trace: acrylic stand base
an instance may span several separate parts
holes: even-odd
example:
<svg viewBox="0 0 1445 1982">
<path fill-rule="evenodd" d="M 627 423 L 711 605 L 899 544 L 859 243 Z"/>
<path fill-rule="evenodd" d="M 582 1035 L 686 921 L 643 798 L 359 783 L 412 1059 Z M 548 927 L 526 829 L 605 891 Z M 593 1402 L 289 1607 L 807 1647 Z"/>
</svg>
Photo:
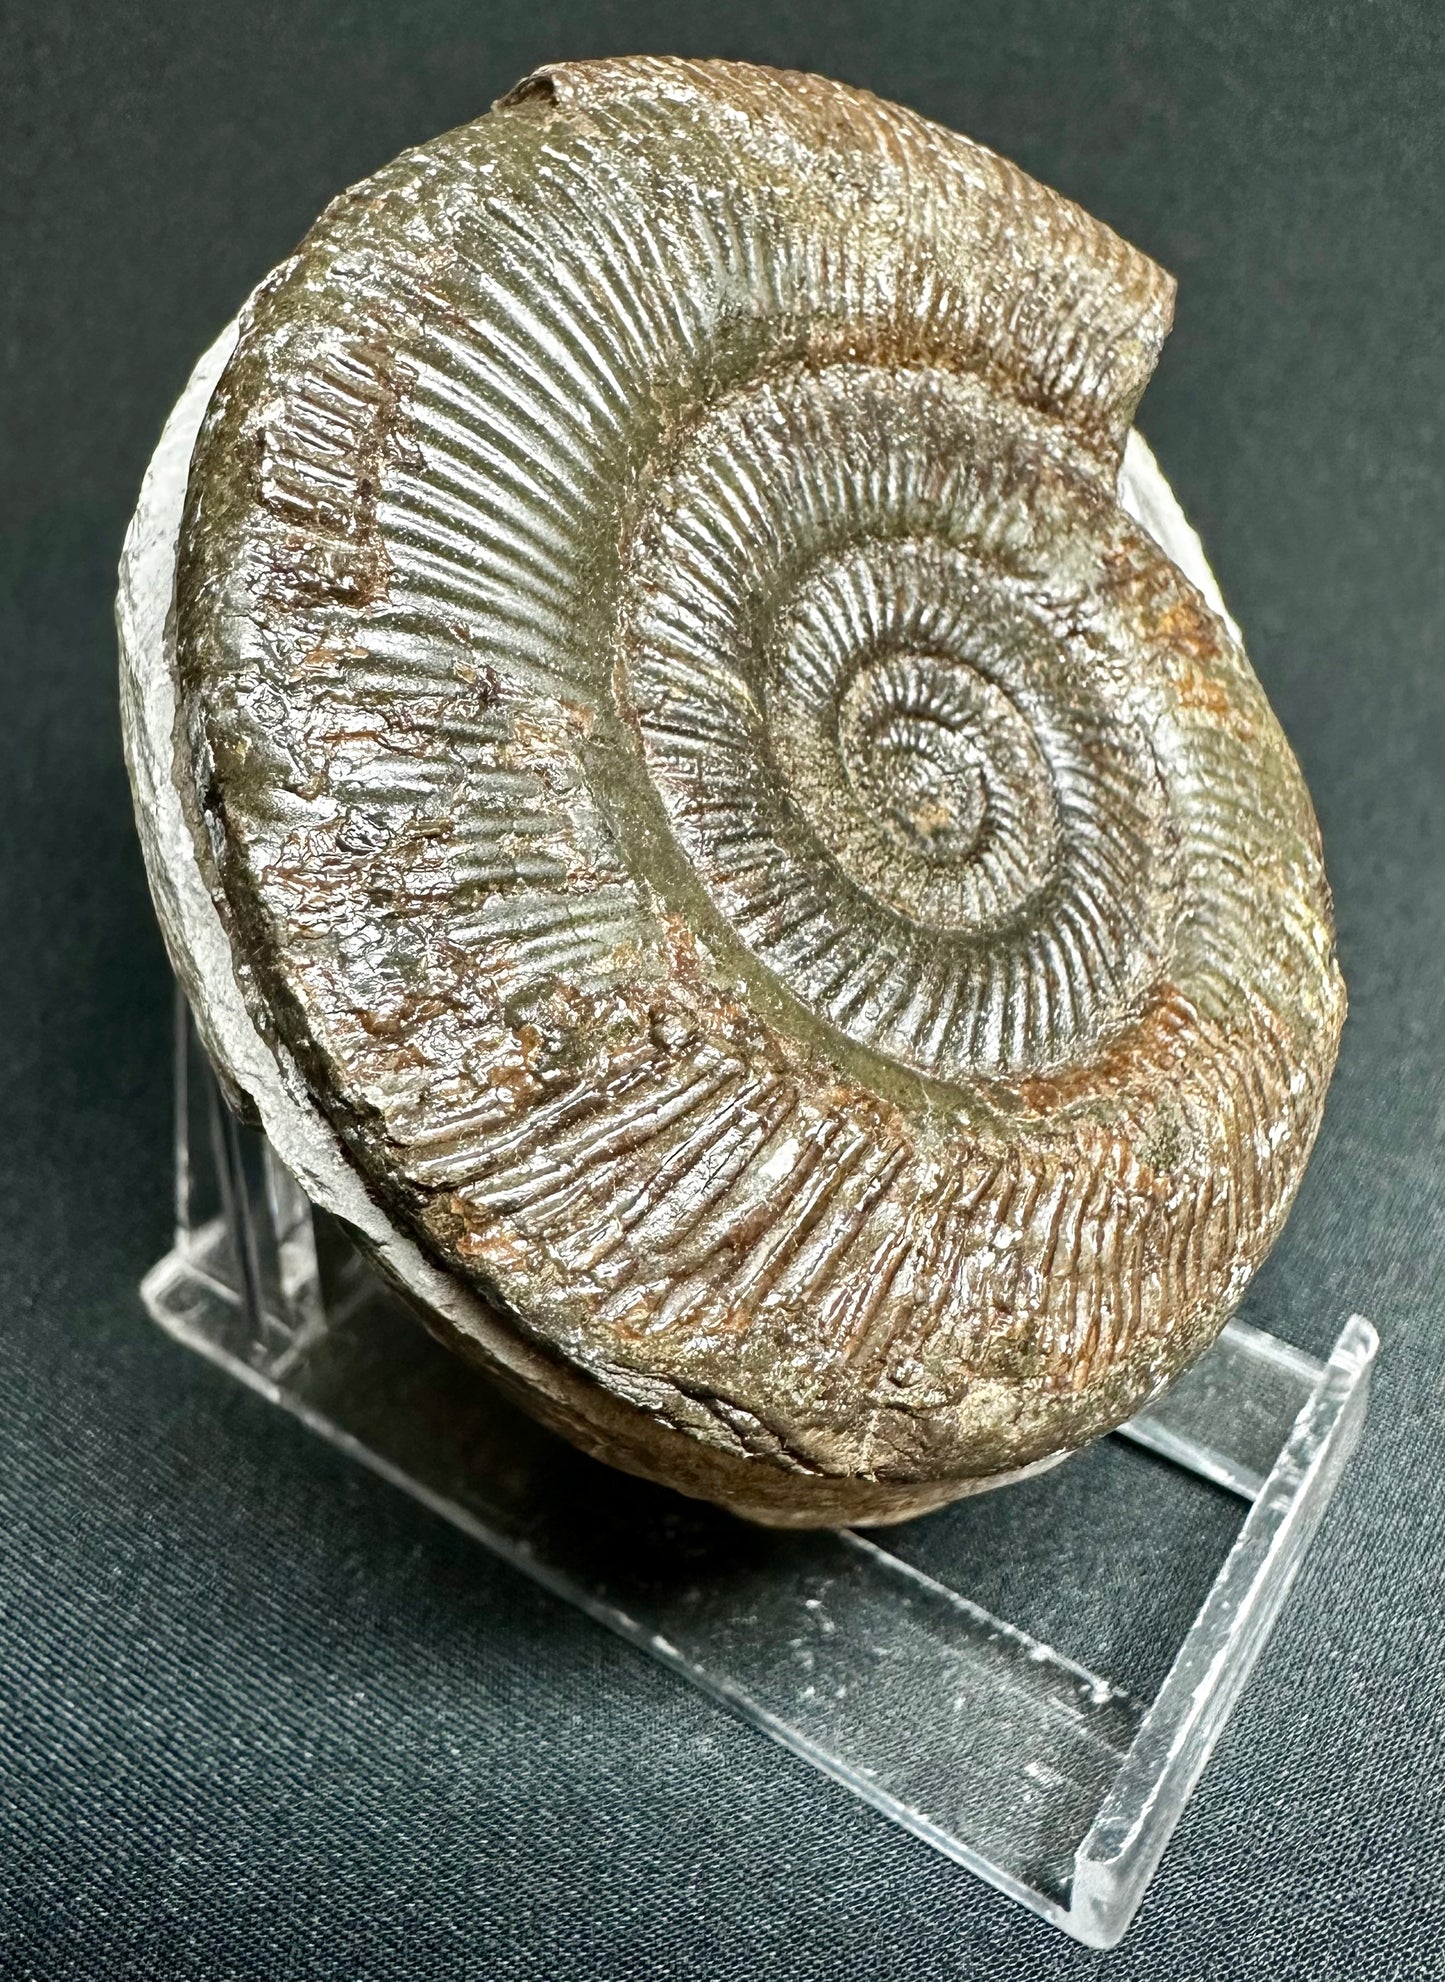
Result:
<svg viewBox="0 0 1445 1982">
<path fill-rule="evenodd" d="M 597 1465 L 530 1422 L 430 1337 L 373 1277 L 336 1223 L 313 1209 L 264 1142 L 230 1117 L 184 1022 L 178 1034 L 177 1243 L 142 1283 L 149 1312 L 171 1334 L 757 1725 L 936 1848 L 1088 1945 L 1113 1946 L 1128 1927 L 1182 1809 L 1270 1630 L 1363 1424 L 1376 1334 L 1359 1316 L 1346 1323 L 1326 1364 L 1237 1322 L 1198 1364 L 1119 1435 L 1197 1478 L 1198 1494 L 1237 1494 L 1249 1510 L 1151 1705 L 1144 1703 L 933 1577 L 889 1548 L 890 1532 L 776 1535 Z M 1116 1543 L 1125 1561 L 1134 1537 L 1121 1529 Z M 1032 1485 L 1047 1494 L 1062 1472 Z"/>
</svg>

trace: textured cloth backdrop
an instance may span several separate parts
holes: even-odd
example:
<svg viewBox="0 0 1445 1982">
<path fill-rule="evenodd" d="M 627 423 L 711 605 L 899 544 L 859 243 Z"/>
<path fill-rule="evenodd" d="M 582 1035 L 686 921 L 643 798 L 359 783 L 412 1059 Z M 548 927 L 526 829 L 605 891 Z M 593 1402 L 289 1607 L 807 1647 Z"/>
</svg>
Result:
<svg viewBox="0 0 1445 1982">
<path fill-rule="evenodd" d="M 0 1242 L 0 1974 L 39 1978 L 420 1977 L 995 1978 L 1418 1978 L 1438 1973 L 1440 1034 L 1439 8 L 1187 0 L 890 5 L 395 4 L 73 4 L 4 7 L 0 443 L 3 889 L 4 1242 Z M 1383 1335 L 1372 1420 L 1305 1573 L 1123 1948 L 1106 1957 L 1080 1951 L 156 1335 L 141 1314 L 135 1282 L 167 1242 L 169 988 L 130 824 L 116 720 L 110 598 L 121 535 L 151 444 L 193 358 L 331 195 L 407 145 L 471 116 L 541 59 L 648 50 L 716 54 L 819 69 L 902 100 L 997 148 L 1106 219 L 1180 277 L 1180 315 L 1141 421 L 1210 554 L 1316 796 L 1353 1007 L 1321 1144 L 1287 1235 L 1247 1301 L 1246 1316 L 1318 1352 L 1357 1306 Z M 1169 1569 L 1199 1503 L 1161 1492 L 1138 1601 L 1159 1652 L 1197 1594 Z M 999 1504 L 994 1597 L 1007 1602 L 1023 1512 Z"/>
</svg>

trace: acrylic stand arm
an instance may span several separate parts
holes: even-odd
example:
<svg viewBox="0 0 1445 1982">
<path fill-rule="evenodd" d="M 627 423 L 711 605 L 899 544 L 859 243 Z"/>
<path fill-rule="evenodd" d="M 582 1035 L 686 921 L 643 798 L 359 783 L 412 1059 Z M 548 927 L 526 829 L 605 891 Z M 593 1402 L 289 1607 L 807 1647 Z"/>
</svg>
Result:
<svg viewBox="0 0 1445 1982">
<path fill-rule="evenodd" d="M 1268 1335 L 1234 1322 L 1199 1366 L 1174 1415 L 1157 1405 L 1124 1431 L 1177 1462 L 1233 1488 L 1253 1503 L 1240 1533 L 1076 1856 L 1067 1927 L 1082 1940 L 1105 1947 L 1117 1941 L 1137 1908 L 1180 1814 L 1270 1633 L 1363 1425 L 1377 1335 L 1367 1320 L 1351 1316 L 1323 1367 Z M 1287 1396 L 1302 1394 L 1295 1416 L 1262 1478 L 1258 1376 Z M 1219 1451 L 1218 1434 L 1197 1426 L 1196 1405 L 1206 1391 L 1214 1404 L 1238 1406 L 1232 1425 L 1244 1433 L 1231 1454 Z"/>
<path fill-rule="evenodd" d="M 1248 1516 L 1150 1706 L 860 1534 L 770 1534 L 586 1460 L 499 1399 L 482 1379 L 433 1342 L 372 1277 L 335 1222 L 314 1211 L 267 1145 L 228 1115 L 181 1007 L 178 1028 L 177 1242 L 142 1284 L 148 1310 L 168 1332 L 760 1727 L 908 1829 L 1078 1939 L 1105 1948 L 1123 1935 L 1296 1574 L 1363 1422 L 1376 1335 L 1366 1320 L 1350 1319 L 1326 1364 L 1236 1321 L 1208 1354 L 1121 1435 L 1250 1504 Z"/>
</svg>

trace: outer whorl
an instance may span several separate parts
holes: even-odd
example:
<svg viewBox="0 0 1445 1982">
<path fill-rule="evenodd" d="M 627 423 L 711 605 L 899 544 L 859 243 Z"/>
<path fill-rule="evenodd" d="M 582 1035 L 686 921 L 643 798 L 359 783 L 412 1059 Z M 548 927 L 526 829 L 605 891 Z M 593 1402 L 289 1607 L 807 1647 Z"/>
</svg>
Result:
<svg viewBox="0 0 1445 1982">
<path fill-rule="evenodd" d="M 195 449 L 177 576 L 178 774 L 253 1021 L 306 1086 L 374 1197 L 432 1261 L 493 1304 L 435 1324 L 578 1441 L 617 1463 L 781 1523 L 895 1519 L 1061 1454 L 1122 1420 L 1213 1339 L 1282 1225 L 1316 1132 L 1343 1011 L 1315 824 L 1300 773 L 1231 629 L 1117 500 L 1122 448 L 1171 314 L 1170 279 L 1078 209 L 966 140 L 840 85 L 737 66 L 637 59 L 544 70 L 479 121 L 408 154 L 336 202 L 254 300 Z"/>
</svg>

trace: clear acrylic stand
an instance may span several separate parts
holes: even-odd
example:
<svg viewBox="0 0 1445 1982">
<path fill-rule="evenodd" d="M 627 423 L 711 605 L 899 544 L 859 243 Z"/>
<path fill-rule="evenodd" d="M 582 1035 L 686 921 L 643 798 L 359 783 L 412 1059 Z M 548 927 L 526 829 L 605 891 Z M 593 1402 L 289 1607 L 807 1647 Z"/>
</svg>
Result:
<svg viewBox="0 0 1445 1982">
<path fill-rule="evenodd" d="M 422 1329 L 371 1272 L 337 1221 L 314 1209 L 265 1142 L 227 1111 L 180 1002 L 177 1032 L 176 1244 L 142 1283 L 149 1312 L 171 1334 L 745 1717 L 927 1842 L 1086 1944 L 1107 1948 L 1122 1937 L 1293 1580 L 1363 1423 L 1376 1336 L 1368 1321 L 1351 1318 L 1324 1364 L 1240 1322 L 1119 1437 L 1183 1470 L 1200 1496 L 1237 1495 L 1249 1510 L 1151 1705 L 1062 1655 L 905 1558 L 897 1531 L 772 1534 L 588 1460 L 523 1416 Z M 1107 1539 L 1127 1571 L 1137 1520 Z M 1068 1467 L 1030 1484 L 1034 1495 L 1057 1494 Z M 911 1525 L 935 1532 L 957 1509 Z"/>
</svg>

